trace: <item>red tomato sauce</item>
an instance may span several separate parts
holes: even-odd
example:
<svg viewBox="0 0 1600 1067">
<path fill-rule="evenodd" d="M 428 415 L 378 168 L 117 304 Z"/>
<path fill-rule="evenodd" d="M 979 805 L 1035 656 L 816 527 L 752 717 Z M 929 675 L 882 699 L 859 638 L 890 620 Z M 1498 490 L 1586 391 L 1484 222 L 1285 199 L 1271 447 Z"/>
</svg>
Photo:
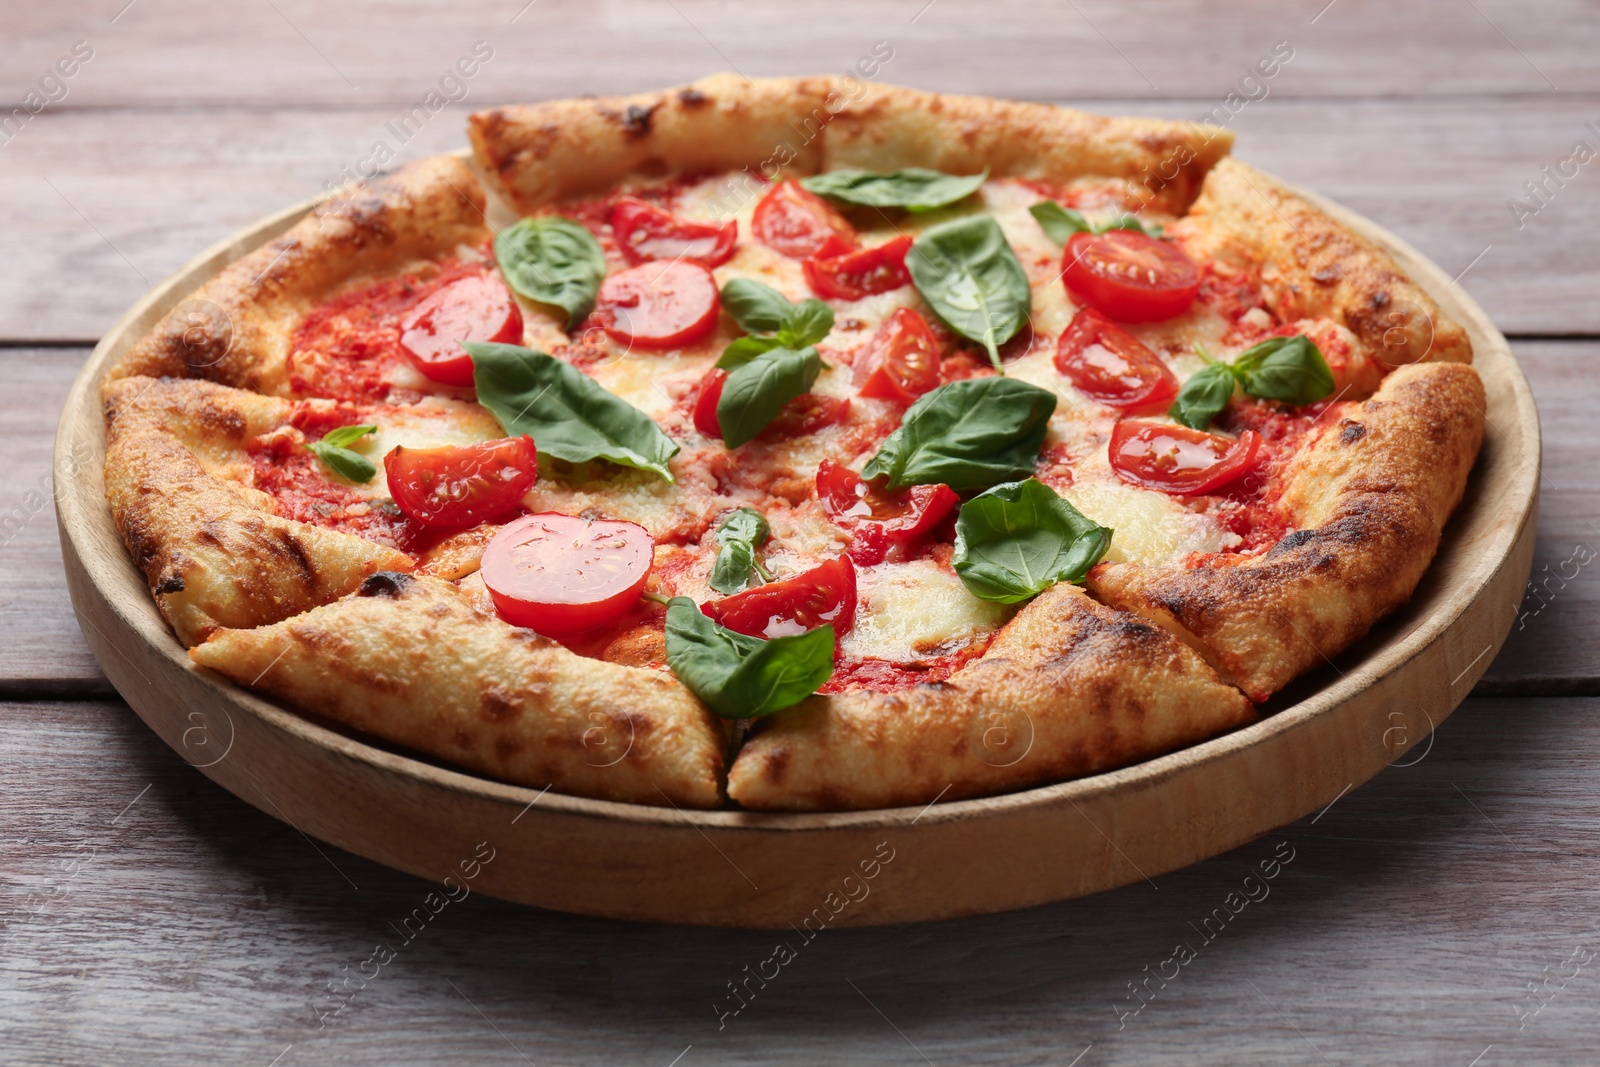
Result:
<svg viewBox="0 0 1600 1067">
<path fill-rule="evenodd" d="M 975 638 L 972 643 L 956 652 L 915 664 L 899 664 L 879 659 L 840 659 L 833 675 L 818 691 L 825 694 L 842 693 L 865 689 L 875 692 L 894 692 L 909 689 L 919 684 L 941 682 L 980 656 L 987 648 L 994 635 L 990 634 Z"/>
<path fill-rule="evenodd" d="M 406 275 L 336 297 L 309 312 L 291 335 L 289 369 L 291 388 L 296 395 L 345 400 L 417 400 L 424 394 L 392 387 L 391 374 L 398 366 L 410 366 L 400 346 L 400 321 L 406 312 L 436 290 L 463 277 L 495 271 L 492 262 L 474 263 L 449 260 L 430 271 Z"/>
<path fill-rule="evenodd" d="M 1282 494 L 1285 468 L 1309 436 L 1337 405 L 1322 402 L 1291 410 L 1268 402 L 1246 400 L 1232 404 L 1217 421 L 1216 428 L 1235 434 L 1251 428 L 1263 437 L 1261 456 L 1254 470 L 1210 498 L 1206 511 L 1226 529 L 1242 538 L 1242 543 L 1224 553 L 1194 554 L 1186 563 L 1192 567 L 1214 562 L 1247 558 L 1268 549 L 1294 528 L 1281 514 L 1277 504 Z"/>
<path fill-rule="evenodd" d="M 250 451 L 250 462 L 255 475 L 254 486 L 274 498 L 277 513 L 282 517 L 359 536 L 409 552 L 415 531 L 399 511 L 380 506 L 349 486 L 338 483 L 325 475 L 322 461 L 295 442 L 279 438 Z"/>
</svg>

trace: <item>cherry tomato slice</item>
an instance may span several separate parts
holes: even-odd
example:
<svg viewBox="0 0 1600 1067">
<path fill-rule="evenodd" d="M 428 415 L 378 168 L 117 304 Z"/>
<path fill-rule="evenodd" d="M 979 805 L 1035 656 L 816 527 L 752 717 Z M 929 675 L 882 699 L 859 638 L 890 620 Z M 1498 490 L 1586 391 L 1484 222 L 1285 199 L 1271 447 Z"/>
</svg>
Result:
<svg viewBox="0 0 1600 1067">
<path fill-rule="evenodd" d="M 696 263 L 672 261 L 661 263 L 648 262 L 611 275 L 601 282 L 594 317 L 619 344 L 665 348 L 689 344 L 710 334 L 716 323 L 720 305 L 717 283 L 710 270 Z"/>
<path fill-rule="evenodd" d="M 858 242 L 854 229 L 827 201 L 806 190 L 795 180 L 783 180 L 774 184 L 757 204 L 752 217 L 752 229 L 757 239 L 780 254 L 794 259 L 825 258 L 840 256 L 853 250 Z"/>
<path fill-rule="evenodd" d="M 396 447 L 383 459 L 390 493 L 397 506 L 413 522 L 434 529 L 462 529 L 509 515 L 519 509 L 522 498 L 538 479 L 537 456 L 533 438 L 525 436 L 465 445 L 423 449 Z"/>
<path fill-rule="evenodd" d="M 812 434 L 842 421 L 849 414 L 849 399 L 806 393 L 788 402 L 779 413 L 757 436 L 763 441 L 775 441 Z"/>
<path fill-rule="evenodd" d="M 825 299 L 858 300 L 866 296 L 890 291 L 910 284 L 910 276 L 905 264 L 905 257 L 913 242 L 912 236 L 904 235 L 892 239 L 881 245 L 826 258 L 812 257 L 804 262 L 804 272 L 815 294 Z"/>
<path fill-rule="evenodd" d="M 1101 234 L 1077 233 L 1068 240 L 1063 253 L 1063 278 L 1066 288 L 1076 299 L 1121 322 L 1144 322 L 1170 318 L 1186 310 L 1197 297 L 1200 281 L 1199 268 L 1185 253 L 1170 243 L 1131 230 L 1112 230 Z"/>
<path fill-rule="evenodd" d="M 931 537 L 941 524 L 959 505 L 959 496 L 947 485 L 917 485 L 897 494 L 886 494 L 848 468 L 826 458 L 818 465 L 817 492 L 824 511 L 839 524 L 853 530 L 848 554 L 860 565 L 873 565 L 891 557 L 904 558 L 920 543 Z"/>
<path fill-rule="evenodd" d="M 1211 493 L 1241 476 L 1255 464 L 1262 440 L 1255 430 L 1246 430 L 1239 438 L 1233 439 L 1183 427 L 1127 419 L 1117 422 L 1110 439 L 1109 456 L 1112 469 L 1123 481 L 1173 494 L 1181 495 Z"/>
<path fill-rule="evenodd" d="M 857 356 L 854 365 L 854 375 L 860 396 L 894 401 L 907 404 L 941 384 L 940 360 L 938 343 L 926 321 L 914 309 L 902 308 L 896 310 L 878 329 Z"/>
<path fill-rule="evenodd" d="M 506 286 L 499 279 L 485 275 L 468 275 L 440 288 L 414 306 L 400 321 L 402 351 L 417 370 L 432 381 L 452 386 L 471 386 L 475 381 L 471 357 L 461 348 L 459 341 L 518 343 L 522 340 L 523 322 L 520 310 Z"/>
<path fill-rule="evenodd" d="M 656 260 L 684 260 L 712 268 L 724 263 L 732 256 L 737 238 L 737 222 L 732 220 L 720 225 L 684 220 L 662 209 L 637 198 L 623 196 L 613 207 L 611 221 L 614 237 L 625 258 L 634 265 Z"/>
<path fill-rule="evenodd" d="M 855 568 L 848 556 L 841 556 L 800 574 L 742 592 L 704 605 L 704 613 L 722 625 L 737 632 L 768 639 L 802 633 L 826 623 L 833 624 L 837 638 L 842 638 L 853 627 L 857 601 Z"/>
<path fill-rule="evenodd" d="M 1128 412 L 1164 411 L 1179 390 L 1177 379 L 1156 354 L 1135 337 L 1092 308 L 1079 310 L 1059 341 L 1054 365 L 1085 396 L 1111 407 Z"/>
<path fill-rule="evenodd" d="M 483 579 L 499 614 L 508 622 L 555 638 L 582 632 L 618 619 L 637 603 L 653 562 L 653 539 L 643 527 L 629 522 L 585 519 L 558 513 L 542 513 L 521 517 L 499 530 L 484 551 L 481 567 Z"/>
<path fill-rule="evenodd" d="M 705 376 L 699 385 L 692 415 L 693 425 L 702 434 L 720 441 L 723 437 L 717 409 L 728 374 L 725 370 L 713 368 Z"/>
</svg>

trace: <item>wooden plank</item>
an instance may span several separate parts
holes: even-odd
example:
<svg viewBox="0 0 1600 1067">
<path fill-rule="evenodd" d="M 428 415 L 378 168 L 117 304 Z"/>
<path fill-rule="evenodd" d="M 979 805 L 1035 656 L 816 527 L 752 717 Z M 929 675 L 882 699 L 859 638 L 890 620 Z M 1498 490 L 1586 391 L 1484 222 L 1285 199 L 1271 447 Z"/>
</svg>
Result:
<svg viewBox="0 0 1600 1067">
<path fill-rule="evenodd" d="M 1600 689 L 1600 651 L 1590 637 L 1600 626 L 1600 478 L 1583 443 L 1592 438 L 1593 412 L 1600 408 L 1600 379 L 1592 371 L 1600 355 L 1600 342 L 1526 341 L 1513 345 L 1532 386 L 1540 410 L 1545 443 L 1543 487 L 1534 583 L 1516 628 L 1480 686 L 1480 693 L 1594 693 Z M 85 646 L 65 594 L 54 517 L 48 504 L 36 510 L 34 494 L 48 484 L 53 432 L 60 405 L 87 350 L 67 349 L 0 349 L 0 373 L 13 391 L 0 410 L 0 437 L 12 461 L 0 470 L 0 630 L 8 632 L 8 654 L 0 660 L 0 695 L 111 692 Z"/>
<path fill-rule="evenodd" d="M 18 98 L 78 39 L 90 41 L 96 55 L 71 81 L 63 106 L 185 105 L 203 93 L 209 104 L 263 108 L 351 106 L 416 100 L 479 38 L 495 47 L 495 56 L 471 86 L 487 98 L 539 98 L 648 89 L 731 68 L 751 76 L 845 71 L 881 39 L 895 50 L 885 77 L 929 88 L 1028 97 L 1221 96 L 1280 39 L 1296 50 L 1290 72 L 1274 89 L 1286 95 L 1451 95 L 1600 89 L 1600 75 L 1586 59 L 1600 44 L 1600 24 L 1591 8 L 1571 0 L 1526 11 L 1508 0 L 1398 4 L 1374 0 L 1323 1 L 1288 6 L 1261 0 L 1224 5 L 1118 4 L 1105 0 L 1047 6 L 1020 0 L 828 0 L 808 6 L 805 14 L 709 0 L 681 0 L 672 4 L 583 4 L 497 0 L 407 9 L 403 18 L 377 2 L 331 5 L 292 0 L 228 10 L 205 4 L 139 4 L 124 12 L 78 0 L 18 12 L 0 52 L 4 99 Z"/>
<path fill-rule="evenodd" d="M 1193 1064 L 1196 1048 L 1227 1048 L 1229 1063 L 1547 1063 L 1591 1046 L 1597 999 L 1593 897 L 1592 828 L 1600 813 L 1587 770 L 1600 756 L 1600 702 L 1593 699 L 1469 700 L 1413 766 L 1392 768 L 1319 814 L 1216 859 L 1091 898 L 1014 913 L 924 926 L 798 934 L 658 927 L 580 919 L 498 903 L 476 894 L 443 905 L 407 939 L 397 928 L 437 888 L 309 840 L 216 788 L 153 738 L 120 702 L 7 705 L 0 716 L 0 772 L 21 802 L 0 810 L 8 861 L 0 870 L 1 964 L 9 1062 L 151 1062 L 180 1047 L 189 1062 L 392 1064 L 397 1047 L 416 1063 L 730 1062 L 1065 1063 L 1104 1064 Z M 746 981 L 746 966 L 754 977 L 738 1015 L 727 983 Z M 765 964 L 782 940 L 795 955 L 781 970 Z M 381 942 L 395 949 L 390 963 L 361 967 Z M 1194 958 L 1169 963 L 1181 943 Z"/>
<path fill-rule="evenodd" d="M 0 232 L 0 340 L 93 340 L 146 289 L 218 239 L 316 192 L 368 156 L 381 139 L 403 160 L 461 147 L 466 108 L 446 109 L 404 145 L 386 125 L 401 113 L 395 108 L 260 112 L 223 109 L 46 111 L 9 145 L 0 178 L 0 201 L 12 206 L 11 224 Z M 1519 228 L 1507 203 L 1548 164 L 1558 164 L 1580 137 L 1600 149 L 1600 138 L 1582 125 L 1600 112 L 1592 98 L 1372 101 L 1309 101 L 1272 97 L 1235 117 L 1239 156 L 1342 202 L 1389 228 L 1456 275 L 1509 334 L 1600 334 L 1600 304 L 1589 298 L 1600 284 L 1600 246 L 1586 237 L 1600 222 L 1600 180 L 1585 167 Z M 1209 99 L 1125 100 L 1095 102 L 1104 111 L 1200 118 Z"/>
<path fill-rule="evenodd" d="M 1600 652 L 1593 637 L 1600 628 L 1600 475 L 1591 459 L 1595 437 L 1594 405 L 1600 401 L 1600 377 L 1594 372 L 1600 348 L 1595 342 L 1520 342 L 1513 346 L 1533 389 L 1540 416 L 1544 448 L 1539 527 L 1533 572 L 1516 625 L 1478 688 L 1482 693 L 1595 693 L 1600 690 Z"/>
<path fill-rule="evenodd" d="M 0 349 L 0 381 L 6 382 L 4 403 L 0 403 L 0 443 L 7 460 L 0 468 L 0 632 L 6 635 L 6 650 L 0 661 L 0 695 L 113 693 L 86 645 L 67 595 L 53 505 L 51 471 L 55 425 L 72 379 L 88 353 L 82 349 Z"/>
</svg>

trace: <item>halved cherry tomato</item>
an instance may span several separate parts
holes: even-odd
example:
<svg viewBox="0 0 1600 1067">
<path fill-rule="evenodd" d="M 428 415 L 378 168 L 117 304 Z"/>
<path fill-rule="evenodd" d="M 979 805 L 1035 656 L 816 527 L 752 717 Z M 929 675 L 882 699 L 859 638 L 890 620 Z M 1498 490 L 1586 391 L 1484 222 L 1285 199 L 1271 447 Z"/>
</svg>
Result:
<svg viewBox="0 0 1600 1067">
<path fill-rule="evenodd" d="M 854 228 L 826 201 L 806 190 L 795 180 L 783 180 L 774 184 L 758 203 L 753 213 L 752 228 L 757 239 L 780 254 L 794 259 L 825 258 L 843 255 L 856 247 L 857 240 Z"/>
<path fill-rule="evenodd" d="M 856 357 L 854 365 L 854 378 L 861 396 L 909 404 L 919 396 L 937 387 L 941 382 L 939 345 L 927 323 L 914 309 L 902 308 L 896 310 L 878 329 Z"/>
<path fill-rule="evenodd" d="M 871 482 L 861 479 L 853 470 L 826 458 L 818 465 L 817 492 L 824 511 L 839 524 L 853 530 L 848 554 L 860 565 L 874 565 L 891 556 L 902 558 L 931 536 L 960 503 L 958 495 L 947 485 L 917 485 L 897 494 L 886 494 Z"/>
<path fill-rule="evenodd" d="M 720 441 L 723 437 L 717 409 L 728 374 L 725 370 L 712 368 L 704 377 L 699 385 L 692 416 L 694 426 L 702 434 Z"/>
<path fill-rule="evenodd" d="M 461 347 L 459 341 L 520 343 L 523 329 L 522 313 L 506 286 L 497 278 L 486 275 L 469 275 L 443 286 L 418 303 L 401 320 L 401 349 L 417 370 L 432 381 L 455 386 L 472 386 L 475 380 L 472 359 Z"/>
<path fill-rule="evenodd" d="M 779 440 L 808 435 L 840 422 L 848 415 L 849 399 L 810 393 L 805 393 L 788 402 L 758 436 L 763 441 Z"/>
<path fill-rule="evenodd" d="M 737 222 L 732 220 L 720 225 L 685 220 L 635 197 L 621 197 L 613 208 L 611 222 L 615 239 L 624 256 L 632 264 L 661 260 L 681 260 L 697 263 L 708 268 L 719 266 L 731 258 L 737 238 Z"/>
<path fill-rule="evenodd" d="M 875 247 L 824 258 L 816 257 L 808 258 L 804 264 L 805 274 L 814 292 L 825 299 L 858 300 L 866 296 L 890 291 L 910 284 L 911 278 L 905 264 L 905 257 L 913 242 L 912 236 L 902 235 Z"/>
<path fill-rule="evenodd" d="M 1086 396 L 1108 406 L 1130 412 L 1164 411 L 1179 390 L 1177 379 L 1155 353 L 1135 337 L 1092 308 L 1079 310 L 1059 341 L 1054 365 Z"/>
<path fill-rule="evenodd" d="M 717 283 L 710 270 L 696 263 L 671 261 L 662 263 L 645 263 L 610 275 L 602 282 L 597 297 L 595 320 L 619 343 L 656 347 L 673 347 L 695 342 L 713 331 L 720 307 Z"/>
<path fill-rule="evenodd" d="M 1184 427 L 1126 419 L 1117 423 L 1109 441 L 1110 466 L 1121 479 L 1134 484 L 1178 495 L 1209 493 L 1228 484 L 1252 468 L 1263 440 L 1255 430 L 1246 430 L 1239 438 L 1233 439 Z"/>
<path fill-rule="evenodd" d="M 508 622 L 555 638 L 582 632 L 618 619 L 637 603 L 653 562 L 653 538 L 642 526 L 629 522 L 585 519 L 558 513 L 541 513 L 522 517 L 500 529 L 485 549 L 481 565 L 482 577 L 499 614 Z"/>
<path fill-rule="evenodd" d="M 1193 260 L 1171 243 L 1132 230 L 1112 230 L 1101 234 L 1077 233 L 1068 240 L 1063 253 L 1063 277 L 1066 288 L 1075 298 L 1121 322 L 1142 322 L 1170 318 L 1186 310 L 1198 296 L 1201 272 Z"/>
<path fill-rule="evenodd" d="M 533 438 L 527 435 L 466 445 L 421 449 L 396 447 L 383 459 L 390 493 L 397 506 L 409 519 L 423 526 L 439 529 L 462 529 L 511 514 L 518 509 L 522 498 L 538 479 L 537 455 Z"/>
<path fill-rule="evenodd" d="M 857 602 L 855 567 L 848 556 L 841 556 L 795 576 L 753 588 L 703 606 L 704 613 L 727 628 L 746 635 L 768 639 L 802 633 L 831 622 L 839 639 L 853 628 Z"/>
</svg>

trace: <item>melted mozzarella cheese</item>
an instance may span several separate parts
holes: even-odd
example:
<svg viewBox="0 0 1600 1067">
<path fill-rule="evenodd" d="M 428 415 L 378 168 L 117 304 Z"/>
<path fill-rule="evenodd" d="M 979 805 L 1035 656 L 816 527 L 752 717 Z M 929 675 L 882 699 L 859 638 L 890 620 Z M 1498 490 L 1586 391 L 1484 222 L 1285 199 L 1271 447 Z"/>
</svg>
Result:
<svg viewBox="0 0 1600 1067">
<path fill-rule="evenodd" d="M 411 405 L 386 408 L 372 417 L 377 430 L 348 447 L 364 455 L 378 467 L 377 474 L 370 482 L 354 486 L 358 492 L 370 498 L 391 496 L 382 458 L 395 448 L 421 449 L 463 445 L 503 437 L 504 433 L 496 420 L 487 410 L 474 403 L 430 397 Z"/>
<path fill-rule="evenodd" d="M 977 635 L 1001 626 L 1009 612 L 1004 606 L 978 599 L 967 591 L 960 579 L 929 560 L 903 562 L 858 569 L 858 610 L 854 628 L 841 642 L 842 653 L 852 658 L 876 658 L 898 663 L 913 663 L 953 651 Z"/>
<path fill-rule="evenodd" d="M 1114 531 L 1106 560 L 1156 566 L 1180 563 L 1192 552 L 1220 552 L 1241 542 L 1238 535 L 1222 530 L 1209 516 L 1188 511 L 1177 499 L 1162 493 L 1142 490 L 1112 478 L 1080 481 L 1061 494 L 1086 516 Z"/>
</svg>

